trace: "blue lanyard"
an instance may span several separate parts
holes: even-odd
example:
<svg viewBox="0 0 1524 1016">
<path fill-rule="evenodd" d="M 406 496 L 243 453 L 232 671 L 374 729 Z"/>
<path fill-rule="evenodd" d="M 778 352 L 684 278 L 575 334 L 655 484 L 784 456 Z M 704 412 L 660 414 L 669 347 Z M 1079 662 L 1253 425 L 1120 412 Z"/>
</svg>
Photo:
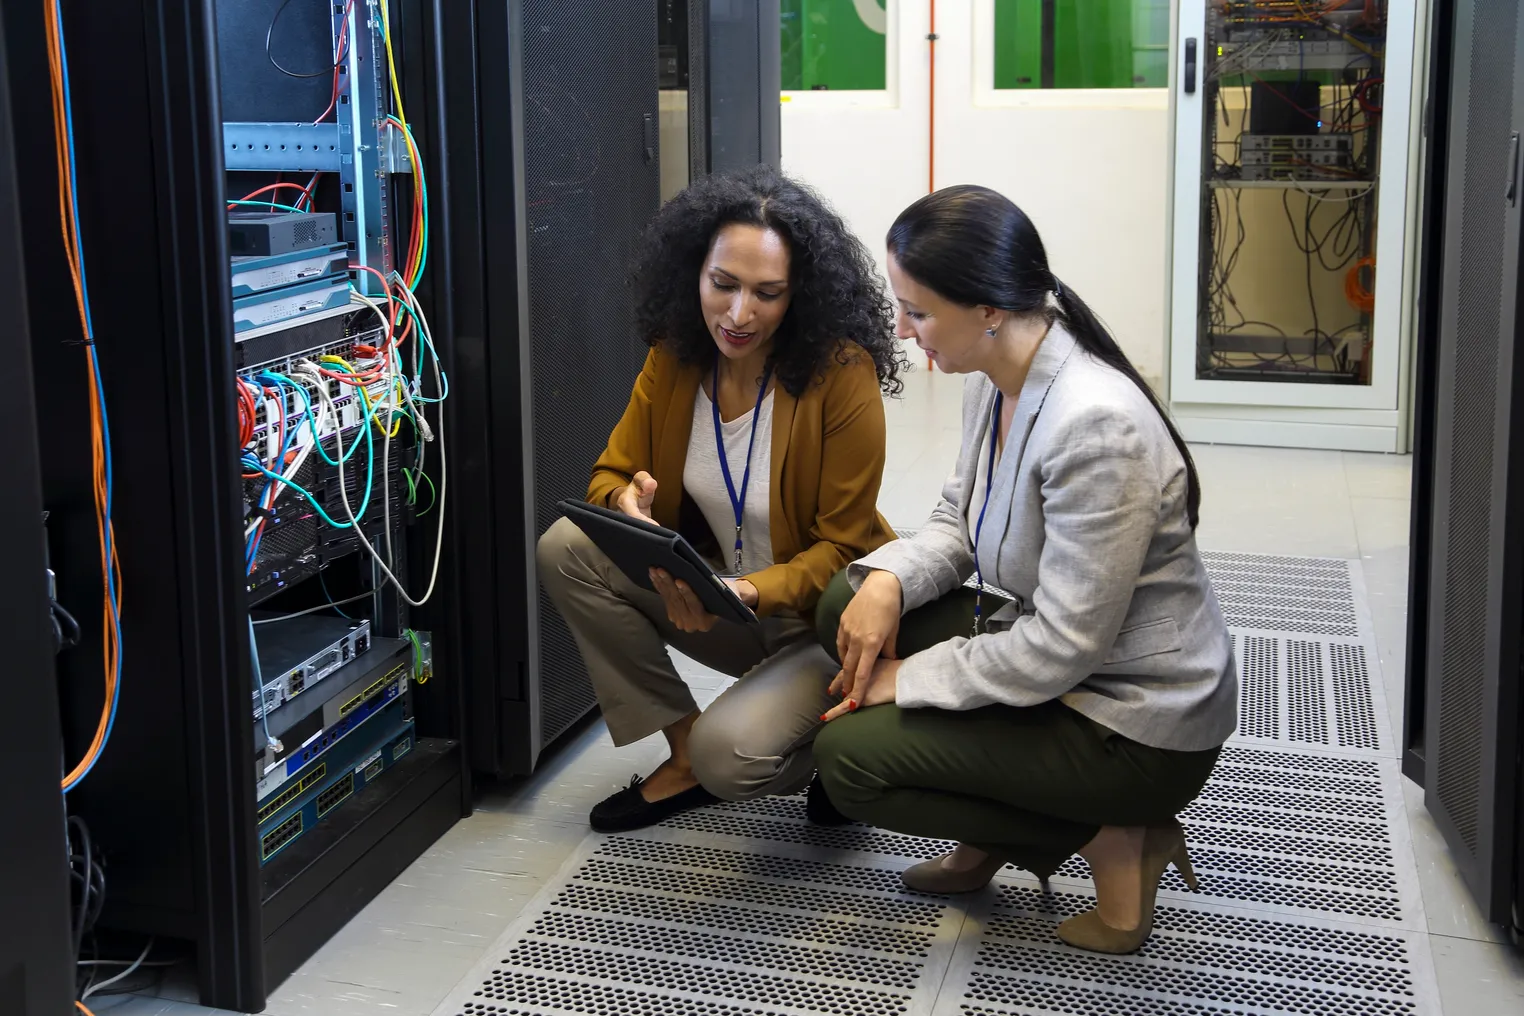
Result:
<svg viewBox="0 0 1524 1016">
<path fill-rule="evenodd" d="M 713 396 L 711 401 L 718 456 L 730 501 L 734 512 L 735 528 L 734 556 L 736 576 L 740 576 L 742 569 L 742 532 L 745 500 L 750 478 L 751 459 L 761 407 L 767 390 L 772 368 L 768 367 L 762 378 L 752 419 L 745 467 L 740 492 L 738 496 L 729 467 L 724 441 L 720 409 L 718 404 L 719 392 L 719 359 L 717 355 L 715 363 L 713 379 Z"/>
<path fill-rule="evenodd" d="M 977 586 L 972 633 L 971 637 L 976 637 L 981 633 L 982 621 L 982 594 L 984 586 L 978 552 L 978 544 L 989 503 L 995 468 L 999 425 L 1003 401 L 1003 393 L 997 391 L 992 412 L 990 432 L 990 450 L 988 458 L 984 498 L 974 532 L 973 553 Z"/>
</svg>

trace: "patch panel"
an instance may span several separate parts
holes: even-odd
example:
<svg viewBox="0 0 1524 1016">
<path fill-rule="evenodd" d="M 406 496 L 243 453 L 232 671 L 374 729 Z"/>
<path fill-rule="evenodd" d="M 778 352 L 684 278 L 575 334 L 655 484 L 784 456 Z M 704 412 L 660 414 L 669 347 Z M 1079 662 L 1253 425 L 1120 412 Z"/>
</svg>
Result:
<svg viewBox="0 0 1524 1016">
<path fill-rule="evenodd" d="M 251 446 L 266 464 L 280 456 L 282 445 L 281 416 L 275 411 L 284 410 L 284 427 L 295 432 L 291 439 L 289 455 L 313 444 L 314 429 L 319 439 L 327 439 L 337 432 L 345 433 L 345 448 L 355 439 L 348 436 L 350 431 L 356 431 L 355 437 L 364 440 L 357 428 L 366 420 L 368 409 L 354 387 L 334 379 L 327 379 L 329 394 L 333 399 L 331 411 L 325 420 L 315 387 L 301 380 L 308 393 L 307 401 L 288 388 L 282 398 L 269 397 L 262 394 L 258 397 Z M 373 404 L 387 397 L 390 380 L 383 378 L 366 385 L 366 397 Z M 358 371 L 365 371 L 379 364 L 375 359 L 350 363 Z M 365 460 L 357 458 L 364 452 L 356 452 L 352 460 L 363 473 Z M 311 404 L 312 422 L 308 422 L 308 403 Z"/>
<path fill-rule="evenodd" d="M 412 720 L 403 720 L 385 727 L 384 735 L 371 743 L 371 750 L 351 767 L 335 775 L 330 771 L 329 779 L 318 789 L 306 792 L 292 811 L 267 833 L 262 833 L 262 847 L 267 841 L 274 842 L 274 849 L 262 849 L 262 864 L 361 794 L 366 787 L 384 776 L 385 772 L 411 751 L 414 745 L 415 733 Z"/>
</svg>

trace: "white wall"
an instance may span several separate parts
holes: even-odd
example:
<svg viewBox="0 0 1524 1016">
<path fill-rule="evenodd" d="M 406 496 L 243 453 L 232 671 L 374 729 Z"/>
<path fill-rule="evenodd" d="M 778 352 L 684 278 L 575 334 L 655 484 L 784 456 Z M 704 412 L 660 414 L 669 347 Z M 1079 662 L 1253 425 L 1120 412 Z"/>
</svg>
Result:
<svg viewBox="0 0 1524 1016">
<path fill-rule="evenodd" d="M 1167 281 L 1166 196 L 1168 169 L 1167 99 L 1164 90 L 994 92 L 992 88 L 992 0 L 940 0 L 937 5 L 935 184 L 979 183 L 1004 192 L 1030 215 L 1042 234 L 1054 272 L 1102 316 L 1142 372 L 1153 381 L 1163 376 L 1166 357 L 1165 297 Z M 897 80 L 892 64 L 889 94 L 795 93 L 786 97 L 782 118 L 783 168 L 820 188 L 882 260 L 883 238 L 897 213 L 928 190 L 928 4 L 923 0 L 889 0 L 890 52 L 899 54 Z"/>
</svg>

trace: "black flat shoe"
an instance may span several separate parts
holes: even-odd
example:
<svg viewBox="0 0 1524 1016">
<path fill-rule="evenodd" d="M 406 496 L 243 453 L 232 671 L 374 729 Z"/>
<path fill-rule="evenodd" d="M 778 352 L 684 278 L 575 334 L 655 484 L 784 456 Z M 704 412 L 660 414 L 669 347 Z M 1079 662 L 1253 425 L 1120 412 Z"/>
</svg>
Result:
<svg viewBox="0 0 1524 1016">
<path fill-rule="evenodd" d="M 807 819 L 814 824 L 824 826 L 839 826 L 849 824 L 852 820 L 840 812 L 831 801 L 817 772 L 808 789 L 806 804 Z"/>
<path fill-rule="evenodd" d="M 645 800 L 639 789 L 645 779 L 637 775 L 627 788 L 602 801 L 591 810 L 589 818 L 590 824 L 595 831 L 607 833 L 624 832 L 656 825 L 672 816 L 688 810 L 717 803 L 719 799 L 699 785 L 667 798 L 653 802 Z"/>
</svg>

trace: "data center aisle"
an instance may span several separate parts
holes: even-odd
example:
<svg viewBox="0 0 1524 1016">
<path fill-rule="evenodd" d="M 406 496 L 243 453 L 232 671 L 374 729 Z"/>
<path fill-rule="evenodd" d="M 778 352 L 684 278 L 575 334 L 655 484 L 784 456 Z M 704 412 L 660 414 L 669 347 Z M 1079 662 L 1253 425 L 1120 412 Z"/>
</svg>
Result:
<svg viewBox="0 0 1524 1016">
<path fill-rule="evenodd" d="M 1083 864 L 1066 867 L 1048 899 L 1023 875 L 1008 868 L 991 891 L 962 902 L 897 893 L 893 873 L 941 846 L 859 827 L 825 831 L 805 824 L 799 800 L 773 800 L 693 812 L 664 828 L 617 838 L 587 838 L 586 809 L 663 755 L 655 742 L 614 750 L 598 724 L 577 735 L 531 782 L 487 795 L 475 816 L 461 823 L 270 999 L 273 1016 L 388 1012 L 399 1016 L 580 1013 L 1172 1013 L 1227 1012 L 1491 1016 L 1524 1011 L 1524 960 L 1479 918 L 1416 791 L 1398 776 L 1393 730 L 1400 714 L 1407 536 L 1407 461 L 1400 458 L 1203 446 L 1196 450 L 1205 490 L 1201 539 L 1236 636 L 1246 681 L 1240 732 L 1203 797 L 1186 816 L 1204 886 L 1194 895 L 1172 880 L 1162 898 L 1156 936 L 1138 957 L 1099 957 L 1064 949 L 1051 934 L 1054 922 L 1087 903 Z M 881 502 L 893 523 L 913 527 L 932 502 L 956 454 L 960 379 L 918 372 L 890 413 L 891 466 Z M 105 999 L 94 1011 L 136 1016 L 188 1016 L 209 1011 L 155 998 Z M 691 682 L 712 698 L 726 679 L 688 667 Z"/>
</svg>

